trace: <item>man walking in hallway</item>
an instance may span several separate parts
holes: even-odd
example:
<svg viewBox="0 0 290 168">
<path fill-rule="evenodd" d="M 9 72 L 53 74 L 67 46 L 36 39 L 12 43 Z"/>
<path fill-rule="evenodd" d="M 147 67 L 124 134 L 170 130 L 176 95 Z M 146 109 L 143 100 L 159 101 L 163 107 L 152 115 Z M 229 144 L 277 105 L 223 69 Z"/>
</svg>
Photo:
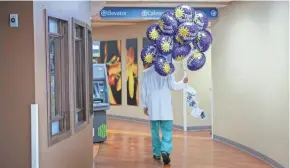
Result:
<svg viewBox="0 0 290 168">
<path fill-rule="evenodd" d="M 151 127 L 152 144 L 153 158 L 158 160 L 162 157 L 164 164 L 169 164 L 171 160 L 170 159 L 170 155 L 172 151 L 172 132 L 173 116 L 171 100 L 171 90 L 180 90 L 184 89 L 185 85 L 188 81 L 188 77 L 184 77 L 180 82 L 176 82 L 173 74 L 165 77 L 160 76 L 154 69 L 154 65 L 143 71 L 141 98 L 142 106 L 145 114 L 149 116 Z M 162 132 L 162 137 L 161 142 L 159 135 L 159 127 Z"/>
</svg>

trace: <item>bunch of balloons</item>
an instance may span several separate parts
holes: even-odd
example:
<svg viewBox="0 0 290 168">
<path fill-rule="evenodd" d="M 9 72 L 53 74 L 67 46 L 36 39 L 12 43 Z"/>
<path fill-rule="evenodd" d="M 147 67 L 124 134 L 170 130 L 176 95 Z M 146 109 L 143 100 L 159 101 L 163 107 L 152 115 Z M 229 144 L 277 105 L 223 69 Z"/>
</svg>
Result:
<svg viewBox="0 0 290 168">
<path fill-rule="evenodd" d="M 173 10 L 169 10 L 164 12 L 161 16 L 158 23 L 152 24 L 148 27 L 146 32 L 147 38 L 152 43 L 142 49 L 141 53 L 141 57 L 143 64 L 150 66 L 154 64 L 155 70 L 158 74 L 162 76 L 166 76 L 173 73 L 175 69 L 172 60 L 181 61 L 188 57 L 187 62 L 187 68 L 192 71 L 196 71 L 203 67 L 206 61 L 206 58 L 204 52 L 208 50 L 212 42 L 212 37 L 210 32 L 206 30 L 208 26 L 208 18 L 204 12 L 196 10 L 188 5 L 179 5 Z"/>
</svg>

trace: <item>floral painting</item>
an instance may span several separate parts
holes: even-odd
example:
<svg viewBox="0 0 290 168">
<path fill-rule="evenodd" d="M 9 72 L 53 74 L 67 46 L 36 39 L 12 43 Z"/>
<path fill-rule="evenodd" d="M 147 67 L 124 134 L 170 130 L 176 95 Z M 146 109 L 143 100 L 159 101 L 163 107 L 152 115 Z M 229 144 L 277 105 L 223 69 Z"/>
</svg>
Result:
<svg viewBox="0 0 290 168">
<path fill-rule="evenodd" d="M 101 41 L 100 44 L 100 56 L 97 61 L 98 63 L 102 63 L 106 64 L 108 77 L 109 89 L 108 88 L 110 103 L 112 105 L 121 105 L 122 101 L 122 93 L 121 95 L 122 89 L 121 60 L 121 40 L 116 40 L 112 41 Z"/>
<path fill-rule="evenodd" d="M 127 104 L 129 105 L 138 106 L 139 102 L 138 75 L 138 68 L 137 49 L 137 39 L 127 39 L 126 42 L 127 55 L 126 60 L 126 70 L 127 88 Z"/>
<path fill-rule="evenodd" d="M 145 36 L 143 39 L 143 48 L 150 44 L 150 42 Z M 148 67 L 145 65 L 143 65 L 143 69 L 147 69 Z"/>
</svg>

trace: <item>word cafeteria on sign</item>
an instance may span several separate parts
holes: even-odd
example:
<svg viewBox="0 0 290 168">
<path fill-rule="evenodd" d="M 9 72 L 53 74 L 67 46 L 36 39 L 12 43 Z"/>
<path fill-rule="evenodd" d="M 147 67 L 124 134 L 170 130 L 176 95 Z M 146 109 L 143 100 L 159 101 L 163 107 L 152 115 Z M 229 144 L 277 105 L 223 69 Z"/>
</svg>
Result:
<svg viewBox="0 0 290 168">
<path fill-rule="evenodd" d="M 163 8 L 155 7 L 147 8 L 149 7 L 144 8 L 140 7 L 123 7 L 125 8 L 117 7 L 104 7 L 100 12 L 100 17 L 103 19 L 137 19 L 154 20 L 158 20 L 163 13 L 164 12 L 174 8 Z M 195 9 L 203 12 L 207 15 L 209 19 L 216 19 L 218 16 L 218 9 L 216 8 L 193 8 Z"/>
</svg>

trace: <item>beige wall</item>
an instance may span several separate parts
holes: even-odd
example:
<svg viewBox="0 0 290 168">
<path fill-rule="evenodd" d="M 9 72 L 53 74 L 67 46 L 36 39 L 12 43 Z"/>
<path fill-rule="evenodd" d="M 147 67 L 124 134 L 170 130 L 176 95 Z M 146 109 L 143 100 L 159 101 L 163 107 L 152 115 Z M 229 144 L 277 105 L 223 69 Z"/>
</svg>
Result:
<svg viewBox="0 0 290 168">
<path fill-rule="evenodd" d="M 14 168 L 18 167 L 25 168 L 31 168 L 30 157 L 31 152 L 30 147 L 30 105 L 35 102 L 34 91 L 34 53 L 33 49 L 34 45 L 33 36 L 33 6 L 32 2 L 0 2 L 0 137 L 0 168 Z M 9 27 L 9 14 L 13 13 L 19 13 L 19 20 L 20 28 L 13 28 Z"/>
<path fill-rule="evenodd" d="M 87 125 L 82 131 L 75 133 L 73 124 L 74 118 L 71 117 L 72 130 L 73 134 L 70 138 L 60 142 L 48 148 L 47 125 L 47 118 L 46 85 L 46 65 L 45 42 L 45 26 L 43 9 L 46 9 L 50 12 L 55 12 L 63 14 L 70 17 L 75 17 L 80 20 L 90 24 L 90 9 L 89 2 L 83 1 L 57 2 L 52 1 L 48 2 L 40 1 L 34 1 L 34 29 L 35 51 L 35 85 L 36 89 L 35 96 L 36 103 L 39 104 L 39 109 L 40 113 L 39 118 L 39 123 L 46 123 L 44 124 L 40 124 L 40 168 L 91 168 L 93 161 L 92 128 L 91 124 Z M 73 111 L 70 116 L 74 116 Z"/>
<path fill-rule="evenodd" d="M 141 59 L 139 55 L 142 49 L 142 40 L 145 35 L 146 30 L 149 25 L 156 22 L 151 22 L 147 21 L 149 22 L 139 23 L 134 25 L 124 26 L 115 26 L 95 28 L 93 30 L 93 39 L 98 41 L 115 40 L 122 40 L 122 72 L 122 76 L 124 80 L 126 76 L 125 72 L 126 66 L 126 39 L 131 38 L 138 38 L 138 52 L 139 76 L 142 76 L 143 67 Z M 189 77 L 190 79 L 189 83 L 196 88 L 200 95 L 201 99 L 201 107 L 204 108 L 209 116 L 208 120 L 204 121 L 201 121 L 192 117 L 188 115 L 188 126 L 193 126 L 210 125 L 211 121 L 210 110 L 210 95 L 209 90 L 210 80 L 210 59 L 210 51 L 207 53 L 208 61 L 205 67 L 201 70 L 197 72 L 188 72 Z M 144 115 L 141 107 L 127 106 L 127 89 L 122 89 L 122 106 L 113 106 L 108 113 L 111 114 L 124 116 L 145 119 L 148 117 Z M 183 125 L 183 92 L 172 92 L 173 103 L 174 119 L 174 124 L 179 125 Z M 183 71 L 182 67 L 180 63 L 175 63 L 176 67 L 175 76 L 176 76 L 176 80 L 180 80 L 183 76 Z M 122 84 L 123 88 L 126 88 L 126 81 L 122 80 Z M 188 114 L 191 111 L 188 108 Z M 139 78 L 140 84 L 142 79 Z M 141 85 L 138 86 L 141 87 Z"/>
<path fill-rule="evenodd" d="M 275 160 L 284 166 L 289 168 L 288 142 L 289 131 L 288 126 L 289 120 L 288 105 L 289 101 L 288 78 L 288 48 L 289 44 L 288 33 L 289 25 L 288 10 L 288 2 L 241 2 L 233 3 L 228 7 L 221 9 L 219 15 L 219 21 L 213 26 L 212 30 L 214 38 L 214 43 L 212 47 L 212 62 L 214 105 L 214 122 L 213 126 L 215 134 L 240 143 L 264 154 Z"/>
</svg>

